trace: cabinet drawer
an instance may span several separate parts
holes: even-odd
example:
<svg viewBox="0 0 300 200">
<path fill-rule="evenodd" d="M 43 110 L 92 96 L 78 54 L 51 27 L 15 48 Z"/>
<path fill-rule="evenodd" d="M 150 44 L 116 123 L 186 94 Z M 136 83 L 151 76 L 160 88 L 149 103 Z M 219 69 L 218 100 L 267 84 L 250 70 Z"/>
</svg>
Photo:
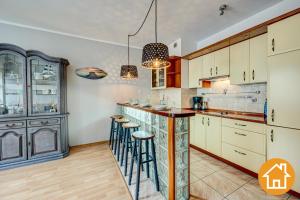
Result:
<svg viewBox="0 0 300 200">
<path fill-rule="evenodd" d="M 222 125 L 243 130 L 265 134 L 266 126 L 265 124 L 261 124 L 252 122 L 244 121 L 240 120 L 236 120 L 232 119 L 222 118 Z"/>
<path fill-rule="evenodd" d="M 0 128 L 1 130 L 6 129 L 10 129 L 25 128 L 26 126 L 26 125 L 25 121 L 9 121 L 5 122 L 0 122 Z"/>
<path fill-rule="evenodd" d="M 55 125 L 60 124 L 60 118 L 48 118 L 46 119 L 39 119 L 29 120 L 27 121 L 28 125 L 28 127 L 33 127 L 44 126 Z"/>
<path fill-rule="evenodd" d="M 236 129 L 229 127 L 223 126 L 222 129 L 222 141 L 248 150 L 257 153 L 264 155 L 266 155 L 266 135 L 256 133 L 243 130 Z"/>
<path fill-rule="evenodd" d="M 261 166 L 265 161 L 266 160 L 265 156 L 260 155 L 246 150 L 229 144 L 223 142 L 222 145 L 222 154 L 223 158 L 228 160 L 239 165 L 252 171 L 256 173 L 258 173 L 259 170 Z"/>
</svg>

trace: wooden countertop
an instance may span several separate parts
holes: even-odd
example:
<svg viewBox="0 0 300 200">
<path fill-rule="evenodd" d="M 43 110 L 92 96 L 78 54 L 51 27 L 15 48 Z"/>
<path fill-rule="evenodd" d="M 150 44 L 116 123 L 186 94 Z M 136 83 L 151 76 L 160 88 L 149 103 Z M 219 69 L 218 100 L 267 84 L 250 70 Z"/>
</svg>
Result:
<svg viewBox="0 0 300 200">
<path fill-rule="evenodd" d="M 186 110 L 191 110 L 195 112 L 196 114 L 200 114 L 214 116 L 232 119 L 234 119 L 252 122 L 266 124 L 266 122 L 262 113 L 261 113 L 241 112 L 228 110 L 213 109 L 203 110 L 198 110 L 188 109 Z"/>
<path fill-rule="evenodd" d="M 183 117 L 188 117 L 195 116 L 195 111 L 187 109 L 175 109 L 163 111 L 159 111 L 151 108 L 152 107 L 142 107 L 138 105 L 133 105 L 121 103 L 117 103 L 117 104 L 122 106 L 129 107 L 145 111 L 145 112 L 149 112 L 163 116 L 168 117 L 176 118 Z"/>
</svg>

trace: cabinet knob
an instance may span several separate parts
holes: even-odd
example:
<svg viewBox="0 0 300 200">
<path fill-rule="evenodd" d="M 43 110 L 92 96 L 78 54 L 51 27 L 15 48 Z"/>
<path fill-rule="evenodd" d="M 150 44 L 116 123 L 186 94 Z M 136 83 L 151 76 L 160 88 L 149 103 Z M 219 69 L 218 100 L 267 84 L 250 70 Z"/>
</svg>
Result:
<svg viewBox="0 0 300 200">
<path fill-rule="evenodd" d="M 210 68 L 210 73 L 212 77 L 212 68 Z"/>
<path fill-rule="evenodd" d="M 209 127 L 210 125 L 210 119 L 208 117 L 208 122 L 207 123 Z"/>
<path fill-rule="evenodd" d="M 243 75 L 243 79 L 245 83 L 246 80 L 246 72 L 244 70 Z"/>
<path fill-rule="evenodd" d="M 275 39 L 273 37 L 272 42 L 272 50 L 274 53 L 275 49 Z"/>
<path fill-rule="evenodd" d="M 255 77 L 255 71 L 253 69 L 252 74 L 252 78 L 254 81 Z"/>
<path fill-rule="evenodd" d="M 218 73 L 218 66 L 216 66 L 216 76 Z"/>
</svg>

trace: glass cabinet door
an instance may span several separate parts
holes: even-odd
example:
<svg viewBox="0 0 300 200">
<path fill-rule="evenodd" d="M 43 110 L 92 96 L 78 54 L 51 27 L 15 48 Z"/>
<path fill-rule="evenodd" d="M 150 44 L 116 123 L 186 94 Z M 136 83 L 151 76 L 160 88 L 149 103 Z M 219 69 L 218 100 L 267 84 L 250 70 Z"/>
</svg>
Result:
<svg viewBox="0 0 300 200">
<path fill-rule="evenodd" d="M 9 117 L 14 116 L 22 116 L 26 115 L 26 97 L 25 93 L 26 75 L 25 77 L 26 71 L 26 62 L 25 57 L 20 54 L 11 51 L 5 50 L 0 52 L 0 117 L 9 116 Z"/>
<path fill-rule="evenodd" d="M 159 86 L 157 87 L 164 87 L 167 85 L 165 84 L 166 82 L 165 74 L 166 70 L 164 69 L 159 69 L 158 72 L 159 75 L 158 80 L 159 78 L 158 83 L 159 81 Z"/>
<path fill-rule="evenodd" d="M 152 88 L 154 88 L 158 87 L 158 81 L 157 70 L 152 70 Z"/>
<path fill-rule="evenodd" d="M 59 101 L 60 97 L 59 78 L 59 63 L 49 62 L 38 57 L 31 57 L 29 60 L 29 70 L 28 74 L 30 74 L 28 82 L 30 82 L 31 87 L 30 94 L 30 105 L 29 114 L 32 115 L 55 114 L 59 113 L 60 111 Z"/>
</svg>

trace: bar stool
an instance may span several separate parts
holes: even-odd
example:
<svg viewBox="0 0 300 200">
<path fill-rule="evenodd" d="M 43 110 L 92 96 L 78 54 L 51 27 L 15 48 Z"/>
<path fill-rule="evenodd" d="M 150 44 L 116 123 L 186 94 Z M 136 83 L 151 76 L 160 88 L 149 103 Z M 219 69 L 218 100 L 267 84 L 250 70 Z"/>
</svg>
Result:
<svg viewBox="0 0 300 200">
<path fill-rule="evenodd" d="M 122 115 L 114 115 L 110 117 L 112 119 L 111 124 L 111 128 L 109 141 L 109 145 L 110 145 L 112 150 L 113 150 L 114 144 L 114 139 L 116 131 L 117 131 L 115 119 L 119 119 L 125 117 Z"/>
<path fill-rule="evenodd" d="M 133 132 L 137 131 L 140 126 L 139 124 L 131 122 L 127 123 L 125 123 L 121 126 L 125 129 L 124 130 L 123 144 L 121 156 L 121 161 L 120 165 L 123 166 L 124 154 L 125 153 L 125 169 L 124 167 L 125 176 L 127 176 L 127 172 L 128 158 L 129 148 L 131 152 L 132 155 L 132 148 L 131 133 L 131 129 Z M 125 148 L 125 151 L 124 150 Z"/>
<path fill-rule="evenodd" d="M 149 133 L 145 131 L 137 131 L 131 134 L 134 139 L 134 143 L 133 154 L 131 160 L 130 171 L 128 184 L 131 185 L 131 183 L 133 168 L 135 157 L 137 157 L 137 172 L 136 187 L 135 200 L 138 200 L 139 195 L 140 179 L 140 169 L 142 164 L 146 163 L 146 166 L 147 178 L 149 178 L 149 162 L 153 162 L 154 170 L 154 174 L 156 186 L 156 190 L 159 191 L 159 183 L 157 169 L 156 157 L 155 150 L 154 139 L 155 135 L 151 133 Z M 151 144 L 151 150 L 152 154 L 150 157 L 149 152 L 149 139 Z M 142 146 L 144 140 L 145 142 L 145 152 L 142 152 Z M 146 158 L 147 159 L 143 160 L 142 155 L 146 153 Z M 138 146 L 138 150 L 137 152 L 137 148 Z"/>
<path fill-rule="evenodd" d="M 119 162 L 120 154 L 120 144 L 122 143 L 123 133 L 123 129 L 122 124 L 130 122 L 130 120 L 125 118 L 121 118 L 119 119 L 115 119 L 115 121 L 117 124 L 117 128 L 115 144 L 114 155 L 118 154 L 117 155 L 117 159 Z"/>
</svg>

